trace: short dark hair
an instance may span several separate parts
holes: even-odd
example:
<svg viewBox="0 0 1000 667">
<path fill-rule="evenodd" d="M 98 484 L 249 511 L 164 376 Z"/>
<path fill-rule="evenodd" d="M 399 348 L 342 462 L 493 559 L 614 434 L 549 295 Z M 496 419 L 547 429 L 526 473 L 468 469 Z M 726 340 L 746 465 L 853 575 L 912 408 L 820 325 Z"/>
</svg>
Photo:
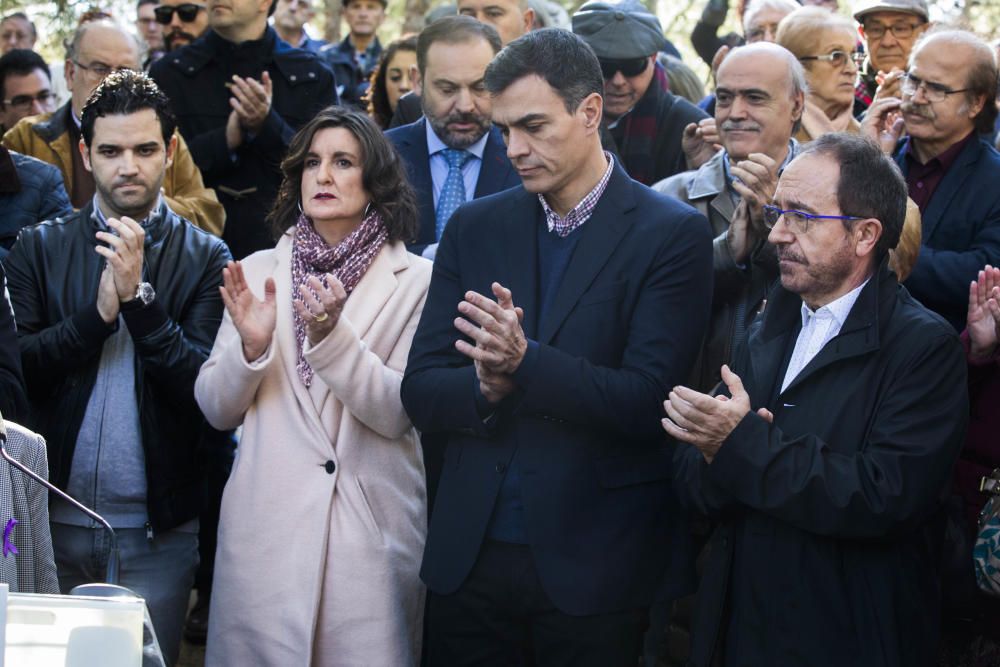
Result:
<svg viewBox="0 0 1000 667">
<path fill-rule="evenodd" d="M 137 10 L 145 5 L 158 5 L 160 4 L 159 0 L 138 0 L 136 4 Z"/>
<path fill-rule="evenodd" d="M 427 61 L 427 54 L 432 44 L 436 42 L 443 42 L 449 44 L 456 44 L 481 39 L 489 44 L 495 54 L 501 50 L 502 43 L 496 29 L 489 25 L 467 16 L 448 16 L 428 25 L 419 35 L 417 41 L 417 66 L 422 77 L 425 72 Z"/>
<path fill-rule="evenodd" d="M 389 240 L 412 241 L 416 236 L 418 216 L 415 193 L 408 183 L 405 168 L 396 150 L 370 118 L 363 112 L 333 105 L 321 111 L 298 131 L 291 140 L 285 157 L 281 164 L 283 178 L 273 207 L 268 216 L 276 236 L 280 236 L 297 222 L 301 203 L 301 186 L 305 160 L 317 131 L 338 127 L 348 130 L 361 145 L 362 177 L 363 187 L 371 194 L 372 204 L 381 216 L 386 226 Z"/>
<path fill-rule="evenodd" d="M 0 18 L 0 24 L 11 19 L 19 19 L 27 22 L 31 29 L 33 39 L 37 39 L 37 30 L 35 25 L 25 13 L 20 11 L 16 11 L 4 17 Z"/>
<path fill-rule="evenodd" d="M 51 84 L 51 74 L 48 66 L 42 57 L 34 51 L 27 49 L 13 49 L 0 58 L 0 103 L 6 98 L 5 85 L 6 79 L 11 76 L 26 76 L 39 69 L 45 73 Z"/>
<path fill-rule="evenodd" d="M 882 226 L 882 234 L 876 245 L 876 257 L 878 261 L 898 244 L 906 215 L 908 191 L 904 177 L 895 162 L 872 140 L 856 135 L 844 133 L 828 133 L 805 145 L 798 156 L 813 154 L 831 157 L 838 163 L 840 168 L 837 189 L 837 201 L 842 215 L 879 219 Z M 850 229 L 855 221 L 845 221 L 844 226 Z"/>
<path fill-rule="evenodd" d="M 594 93 L 603 95 L 604 81 L 599 62 L 591 47 L 580 37 L 569 31 L 556 28 L 548 28 L 530 32 L 509 43 L 486 68 L 485 85 L 492 95 L 498 95 L 517 81 L 527 76 L 535 75 L 546 81 L 562 99 L 568 112 L 573 114 L 584 99 Z"/>
<path fill-rule="evenodd" d="M 150 77 L 140 72 L 124 69 L 110 73 L 89 97 L 83 108 L 81 116 L 81 134 L 87 147 L 91 145 L 96 118 L 114 115 L 129 115 L 145 109 L 152 109 L 156 114 L 160 124 L 164 143 L 168 144 L 176 128 L 176 121 L 167 97 Z"/>
</svg>

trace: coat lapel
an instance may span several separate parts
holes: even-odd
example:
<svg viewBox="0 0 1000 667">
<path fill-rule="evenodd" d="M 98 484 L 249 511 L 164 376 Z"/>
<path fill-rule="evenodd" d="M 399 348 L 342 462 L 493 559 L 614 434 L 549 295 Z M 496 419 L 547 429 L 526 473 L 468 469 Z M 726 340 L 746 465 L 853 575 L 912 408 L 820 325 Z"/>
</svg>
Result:
<svg viewBox="0 0 1000 667">
<path fill-rule="evenodd" d="M 366 335 L 377 317 L 398 286 L 396 273 L 409 266 L 409 257 L 404 245 L 397 242 L 387 242 L 370 266 L 345 304 L 343 314 L 351 323 L 361 338 Z"/>
<path fill-rule="evenodd" d="M 953 199 L 959 192 L 963 191 L 965 182 L 975 173 L 975 166 L 982 148 L 979 138 L 974 138 L 962 151 L 960 155 L 948 170 L 934 192 L 928 205 L 922 216 L 922 239 L 924 243 L 931 238 L 934 232 L 945 216 Z M 897 162 L 906 174 L 906 153 L 909 147 L 908 142 L 899 155 Z"/>
<path fill-rule="evenodd" d="M 274 251 L 275 265 L 272 275 L 275 281 L 277 300 L 276 328 L 274 340 L 279 342 L 280 346 L 275 352 L 281 356 L 281 364 L 287 380 L 299 405 L 300 414 L 304 415 L 309 427 L 326 441 L 329 437 L 308 389 L 299 378 L 297 370 L 298 350 L 294 326 L 293 291 L 291 272 L 292 232 L 282 235 Z"/>
<path fill-rule="evenodd" d="M 417 243 L 435 243 L 435 212 L 433 196 L 433 186 L 429 161 L 429 155 L 426 137 L 426 120 L 422 119 L 408 128 L 406 135 L 401 139 L 399 150 L 407 166 L 411 186 L 416 192 L 420 224 Z"/>
<path fill-rule="evenodd" d="M 507 213 L 499 217 L 505 229 L 507 272 L 508 287 L 511 291 L 514 304 L 522 308 L 524 312 L 522 327 L 528 337 L 536 336 L 538 328 L 538 286 L 537 229 L 540 205 L 535 195 L 524 190 L 519 190 L 517 198 L 510 203 Z"/>
<path fill-rule="evenodd" d="M 587 290 L 614 252 L 632 223 L 629 213 L 636 207 L 631 188 L 632 181 L 621 168 L 620 163 L 616 160 L 613 173 L 605 191 L 591 217 L 576 233 L 582 234 L 574 251 L 550 308 L 540 323 L 539 340 L 542 344 L 550 342 L 579 299 Z"/>
<path fill-rule="evenodd" d="M 506 148 L 497 128 L 491 128 L 484 150 L 481 167 L 476 186 L 474 197 L 479 198 L 493 194 L 504 190 L 513 168 L 506 156 Z"/>
</svg>

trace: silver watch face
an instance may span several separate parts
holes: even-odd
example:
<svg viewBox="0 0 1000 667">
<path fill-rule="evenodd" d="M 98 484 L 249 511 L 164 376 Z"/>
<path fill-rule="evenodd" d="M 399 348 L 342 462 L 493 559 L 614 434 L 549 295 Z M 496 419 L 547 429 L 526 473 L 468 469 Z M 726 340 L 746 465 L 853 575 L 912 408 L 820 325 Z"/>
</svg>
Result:
<svg viewBox="0 0 1000 667">
<path fill-rule="evenodd" d="M 143 282 L 138 285 L 136 293 L 136 298 L 140 300 L 145 305 L 149 304 L 155 299 L 155 291 L 150 283 L 146 282 Z"/>
</svg>

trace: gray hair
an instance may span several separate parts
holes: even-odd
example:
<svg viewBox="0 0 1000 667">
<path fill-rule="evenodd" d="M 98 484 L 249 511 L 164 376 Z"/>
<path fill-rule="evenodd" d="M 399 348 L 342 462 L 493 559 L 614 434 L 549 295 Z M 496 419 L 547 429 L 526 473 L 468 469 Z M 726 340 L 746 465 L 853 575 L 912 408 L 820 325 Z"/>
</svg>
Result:
<svg viewBox="0 0 1000 667">
<path fill-rule="evenodd" d="M 798 9 L 801 5 L 793 0 L 753 0 L 749 5 L 743 16 L 743 22 L 742 26 L 745 34 L 752 20 L 757 14 L 763 11 L 770 10 L 783 12 L 785 16 Z"/>
</svg>

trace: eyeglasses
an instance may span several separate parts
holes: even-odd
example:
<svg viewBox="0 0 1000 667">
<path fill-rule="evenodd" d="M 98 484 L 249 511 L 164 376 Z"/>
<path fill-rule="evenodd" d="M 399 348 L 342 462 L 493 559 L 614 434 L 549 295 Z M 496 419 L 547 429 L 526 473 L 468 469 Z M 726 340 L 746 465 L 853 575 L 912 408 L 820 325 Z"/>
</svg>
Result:
<svg viewBox="0 0 1000 667">
<path fill-rule="evenodd" d="M 950 95 L 971 90 L 970 88 L 956 89 L 951 89 L 939 83 L 926 81 L 909 73 L 903 76 L 901 83 L 901 92 L 905 95 L 911 97 L 915 94 L 918 89 L 922 89 L 925 97 L 930 102 L 942 102 Z"/>
<path fill-rule="evenodd" d="M 808 233 L 812 221 L 829 219 L 838 220 L 861 220 L 859 216 L 847 216 L 815 215 L 796 210 L 785 210 L 769 205 L 763 206 L 764 224 L 767 229 L 773 229 L 783 215 L 786 226 L 793 226 L 797 232 L 804 234 Z"/>
<path fill-rule="evenodd" d="M 896 39 L 907 39 L 913 36 L 914 30 L 924 24 L 918 23 L 898 23 L 891 26 L 887 27 L 879 23 L 863 23 L 863 29 L 866 37 L 871 40 L 878 41 L 884 37 L 889 30 Z"/>
<path fill-rule="evenodd" d="M 113 72 L 118 71 L 132 69 L 134 69 L 126 66 L 118 67 L 114 67 L 101 63 L 93 63 L 89 65 L 85 65 L 77 61 L 73 60 L 73 64 L 85 71 L 94 78 L 98 78 L 103 79 Z"/>
<path fill-rule="evenodd" d="M 33 103 L 37 101 L 41 107 L 47 107 L 51 102 L 55 100 L 55 95 L 47 89 L 34 95 L 19 95 L 7 100 L 2 101 L 3 105 L 8 106 L 20 111 L 26 111 L 30 109 Z"/>
<path fill-rule="evenodd" d="M 821 61 L 830 62 L 835 68 L 839 68 L 843 67 L 851 56 L 851 54 L 841 50 L 835 50 L 830 53 L 825 55 L 807 56 L 799 57 L 798 61 Z"/>
<path fill-rule="evenodd" d="M 174 12 L 176 12 L 181 22 L 189 23 L 195 20 L 200 10 L 205 10 L 205 5 L 190 3 L 184 3 L 176 6 L 161 5 L 154 9 L 156 21 L 163 25 L 167 25 L 171 23 Z"/>
<path fill-rule="evenodd" d="M 599 60 L 600 65 L 604 79 L 610 79 L 614 77 L 616 73 L 620 71 L 625 77 L 634 77 L 644 72 L 649 64 L 649 57 L 642 57 L 640 58 L 621 60 Z"/>
</svg>

